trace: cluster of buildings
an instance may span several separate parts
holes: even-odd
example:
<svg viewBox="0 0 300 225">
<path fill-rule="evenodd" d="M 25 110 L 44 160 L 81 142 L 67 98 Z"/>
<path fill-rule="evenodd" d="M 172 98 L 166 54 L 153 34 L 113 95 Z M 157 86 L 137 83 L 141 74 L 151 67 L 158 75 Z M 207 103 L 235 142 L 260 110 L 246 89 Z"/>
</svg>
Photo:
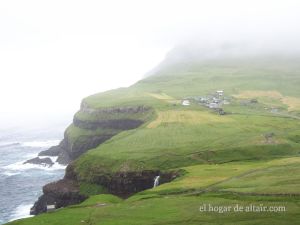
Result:
<svg viewBox="0 0 300 225">
<path fill-rule="evenodd" d="M 224 115 L 225 113 L 222 108 L 223 105 L 230 104 L 230 102 L 228 98 L 224 96 L 224 90 L 218 90 L 214 93 L 206 96 L 199 96 L 189 97 L 182 100 L 182 105 L 184 106 L 188 106 L 192 103 L 190 102 L 195 102 L 208 108 L 212 109 L 216 111 L 221 115 Z"/>
</svg>

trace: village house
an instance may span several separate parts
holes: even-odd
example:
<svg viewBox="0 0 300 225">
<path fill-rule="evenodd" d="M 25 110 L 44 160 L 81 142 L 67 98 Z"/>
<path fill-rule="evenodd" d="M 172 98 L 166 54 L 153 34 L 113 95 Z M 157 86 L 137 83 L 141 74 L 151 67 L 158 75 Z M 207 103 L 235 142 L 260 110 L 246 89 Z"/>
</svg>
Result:
<svg viewBox="0 0 300 225">
<path fill-rule="evenodd" d="M 221 115 L 225 115 L 225 113 L 223 109 L 222 110 L 222 105 L 229 104 L 230 104 L 230 100 L 229 98 L 224 96 L 224 90 L 217 90 L 212 94 L 205 96 L 198 96 L 186 97 L 182 100 L 181 104 L 184 106 L 188 106 L 192 103 L 189 101 L 193 101 L 208 108 L 212 109 L 217 112 Z"/>
<path fill-rule="evenodd" d="M 189 106 L 190 105 L 190 101 L 188 100 L 183 100 L 182 103 L 183 106 Z"/>
<path fill-rule="evenodd" d="M 218 90 L 215 92 L 219 95 L 217 96 L 223 96 L 224 94 L 224 90 Z"/>
<path fill-rule="evenodd" d="M 55 210 L 55 205 L 47 205 L 47 212 L 51 212 Z"/>
<path fill-rule="evenodd" d="M 220 108 L 219 104 L 218 104 L 214 102 L 211 103 L 207 106 L 211 109 L 213 109 Z"/>
</svg>

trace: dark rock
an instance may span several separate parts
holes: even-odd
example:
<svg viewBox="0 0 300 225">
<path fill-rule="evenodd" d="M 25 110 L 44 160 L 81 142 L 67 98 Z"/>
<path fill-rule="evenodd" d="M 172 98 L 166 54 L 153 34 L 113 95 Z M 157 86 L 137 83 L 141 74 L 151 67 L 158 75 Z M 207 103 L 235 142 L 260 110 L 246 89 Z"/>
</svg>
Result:
<svg viewBox="0 0 300 225">
<path fill-rule="evenodd" d="M 44 186 L 43 189 L 43 194 L 34 205 L 31 209 L 30 214 L 32 215 L 36 215 L 47 211 L 47 205 L 54 205 L 56 209 L 58 208 L 65 207 L 69 205 L 77 204 L 87 199 L 87 196 L 80 194 L 79 187 L 76 181 L 71 180 L 67 179 L 63 179 L 56 182 L 50 183 Z"/>
<path fill-rule="evenodd" d="M 52 150 L 52 152 L 59 151 L 58 156 L 57 162 L 65 165 L 76 159 L 81 155 L 90 149 L 92 149 L 103 143 L 115 135 L 123 130 L 127 130 L 134 129 L 138 127 L 145 122 L 141 120 L 131 120 L 127 119 L 113 120 L 104 120 L 91 122 L 89 121 L 84 121 L 74 118 L 73 124 L 78 127 L 85 129 L 92 129 L 92 130 L 101 128 L 106 129 L 112 129 L 117 130 L 113 133 L 109 134 L 105 134 L 94 136 L 86 136 L 78 138 L 74 143 L 70 143 L 66 134 L 62 142 Z"/>
<path fill-rule="evenodd" d="M 79 119 L 75 117 L 73 120 L 73 124 L 78 127 L 85 129 L 89 129 L 94 130 L 100 128 L 108 129 L 125 130 L 134 129 L 140 126 L 144 122 L 141 120 L 126 119 L 106 120 L 88 121 L 84 121 Z"/>
<path fill-rule="evenodd" d="M 169 172 L 161 172 L 157 170 L 148 170 L 144 171 L 137 172 L 139 171 L 127 172 L 120 172 L 110 175 L 102 175 L 96 178 L 94 182 L 99 185 L 106 187 L 108 191 L 112 194 L 125 198 L 133 194 L 153 187 L 155 177 L 160 175 L 160 184 L 164 183 L 169 182 L 179 176 L 179 172 L 175 171 Z"/>
<path fill-rule="evenodd" d="M 46 166 L 52 167 L 51 166 L 54 164 L 50 158 L 41 158 L 37 157 L 32 159 L 26 161 L 26 162 L 23 163 L 26 164 L 36 164 Z"/>
<path fill-rule="evenodd" d="M 104 114 L 121 113 L 125 113 L 129 114 L 142 113 L 148 111 L 150 108 L 146 106 L 141 105 L 139 106 L 125 106 L 121 107 L 103 108 L 97 109 L 89 107 L 84 101 L 82 101 L 80 109 L 81 112 L 92 114 Z"/>
<path fill-rule="evenodd" d="M 35 202 L 33 206 L 30 210 L 30 215 L 37 215 L 41 213 L 47 212 L 47 202 L 49 202 L 49 203 L 53 200 L 44 195 L 41 196 L 40 196 L 36 202 Z"/>
<path fill-rule="evenodd" d="M 39 156 L 58 156 L 57 161 L 59 163 L 65 165 L 76 159 L 81 155 L 90 149 L 97 147 L 100 144 L 111 138 L 115 134 L 103 134 L 105 135 L 91 136 L 84 136 L 83 138 L 79 138 L 75 143 L 70 143 L 66 134 L 65 137 L 60 143 L 58 146 L 54 146 L 47 150 L 39 153 Z"/>
<path fill-rule="evenodd" d="M 66 165 L 72 161 L 76 159 L 81 155 L 90 149 L 92 149 L 96 147 L 112 137 L 114 135 L 112 134 L 109 135 L 88 136 L 87 136 L 80 138 L 73 143 L 69 143 L 67 136 L 65 136 L 64 140 L 60 143 L 59 147 L 60 149 L 60 153 L 59 151 L 57 162 L 61 164 Z"/>
<path fill-rule="evenodd" d="M 48 149 L 49 150 L 41 151 L 39 154 L 39 156 L 58 156 L 62 149 L 61 148 L 59 144 L 58 146 L 54 146 Z"/>
<path fill-rule="evenodd" d="M 113 135 L 109 134 L 111 135 L 104 135 L 94 136 L 84 137 L 84 139 L 82 142 L 80 137 L 76 142 L 75 142 L 71 148 L 68 148 L 70 155 L 71 160 L 75 160 L 76 159 L 81 155 L 87 151 L 87 150 L 92 149 L 96 147 L 112 137 Z"/>
<path fill-rule="evenodd" d="M 118 173 L 114 174 L 108 182 L 107 185 L 108 190 L 113 194 L 125 197 L 137 192 L 148 189 L 153 187 L 154 178 L 159 174 L 159 171 L 144 171 L 142 172 L 134 172 Z"/>
<path fill-rule="evenodd" d="M 108 134 L 85 136 L 79 137 L 73 144 L 68 140 L 68 136 L 65 132 L 64 138 L 59 145 L 52 147 L 45 151 L 40 152 L 39 156 L 58 156 L 57 162 L 66 165 L 77 158 L 88 150 L 96 147 L 112 137 L 118 133 L 124 130 L 134 129 L 138 127 L 145 122 L 141 120 L 129 119 L 104 120 L 88 121 L 79 119 L 75 116 L 73 120 L 74 126 L 85 129 L 89 130 L 102 129 L 100 128 L 113 130 Z M 92 115 L 102 114 L 100 115 L 106 114 L 110 115 L 115 113 L 116 114 L 129 114 L 142 113 L 150 110 L 150 107 L 140 106 L 130 106 L 118 107 L 106 108 L 98 109 L 90 108 L 86 103 L 82 102 L 80 111 L 85 113 L 94 114 Z"/>
<path fill-rule="evenodd" d="M 71 163 L 66 167 L 64 179 L 67 179 L 77 181 L 78 179 L 76 172 L 75 172 L 73 163 Z"/>
<path fill-rule="evenodd" d="M 72 161 L 70 155 L 66 149 L 62 149 L 62 150 L 59 154 L 57 160 L 58 163 L 63 165 L 67 165 L 68 164 Z"/>
</svg>

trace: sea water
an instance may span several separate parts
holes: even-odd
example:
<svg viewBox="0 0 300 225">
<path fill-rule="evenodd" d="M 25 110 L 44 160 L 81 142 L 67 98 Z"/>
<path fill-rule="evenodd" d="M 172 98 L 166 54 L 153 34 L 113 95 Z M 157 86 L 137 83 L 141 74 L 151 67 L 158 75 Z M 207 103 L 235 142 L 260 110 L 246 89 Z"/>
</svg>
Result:
<svg viewBox="0 0 300 225">
<path fill-rule="evenodd" d="M 51 167 L 47 167 L 30 164 L 22 164 L 27 160 L 36 157 L 40 151 L 45 150 L 54 145 L 57 145 L 63 137 L 63 132 L 68 122 L 63 122 L 60 124 L 51 124 L 34 129 L 16 127 L 6 129 L 2 127 L 0 129 L 0 224 L 17 219 L 29 217 L 30 209 L 38 198 L 42 193 L 42 186 L 48 183 L 63 178 L 65 166 L 56 163 Z M 54 156 L 51 160 L 56 160 Z"/>
</svg>

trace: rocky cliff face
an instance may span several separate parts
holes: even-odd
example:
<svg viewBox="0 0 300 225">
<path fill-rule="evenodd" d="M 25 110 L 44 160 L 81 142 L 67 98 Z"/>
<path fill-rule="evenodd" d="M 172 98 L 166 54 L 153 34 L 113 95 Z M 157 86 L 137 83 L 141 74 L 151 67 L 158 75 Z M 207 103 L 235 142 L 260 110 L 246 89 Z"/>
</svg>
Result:
<svg viewBox="0 0 300 225">
<path fill-rule="evenodd" d="M 51 205 L 55 207 L 55 209 L 68 206 L 68 205 L 77 204 L 87 199 L 87 196 L 81 194 L 78 183 L 74 174 L 73 175 L 71 170 L 69 173 L 67 168 L 66 172 L 67 176 L 64 177 L 64 179 L 54 182 L 48 184 L 43 187 L 43 195 L 39 197 L 38 201 L 36 201 L 30 212 L 31 215 L 36 215 L 42 213 L 47 212 L 47 207 Z"/>
<path fill-rule="evenodd" d="M 138 106 L 125 106 L 119 107 L 101 108 L 97 109 L 90 107 L 87 103 L 83 101 L 81 104 L 80 111 L 85 113 L 92 114 L 113 114 L 118 113 L 127 114 L 125 113 L 134 114 L 143 112 L 147 112 L 150 108 L 146 106 L 142 105 Z"/>
<path fill-rule="evenodd" d="M 85 138 L 84 142 L 79 141 L 72 143 L 70 143 L 70 142 L 67 135 L 65 133 L 65 136 L 58 146 L 54 146 L 49 149 L 50 150 L 43 151 L 38 155 L 43 156 L 58 156 L 57 161 L 58 163 L 66 165 L 72 161 L 76 159 L 81 155 L 90 149 L 97 147 L 100 144 L 111 138 L 114 135 L 107 135 L 91 136 L 85 137 Z"/>
<path fill-rule="evenodd" d="M 79 118 L 75 116 L 73 120 L 73 126 L 84 131 L 89 134 L 76 137 L 76 140 L 72 140 L 66 131 L 64 137 L 60 144 L 40 153 L 39 156 L 58 156 L 57 162 L 67 165 L 68 164 L 90 149 L 94 148 L 101 144 L 113 136 L 122 131 L 137 128 L 145 122 L 141 117 L 151 111 L 150 108 L 143 106 L 131 106 L 115 108 L 97 109 L 90 108 L 83 102 L 79 111 L 89 118 L 94 118 L 90 120 Z M 34 205 L 31 210 L 32 215 L 40 214 L 47 211 L 47 205 L 53 205 L 57 208 L 79 203 L 88 197 L 81 194 L 79 188 L 80 181 L 77 176 L 71 164 L 67 167 L 65 177 L 61 180 L 48 184 L 43 187 L 43 194 Z M 125 197 L 142 190 L 153 187 L 153 178 L 161 172 L 157 171 L 143 171 L 141 172 L 123 172 L 112 174 L 108 176 L 101 176 L 94 182 L 106 188 L 110 193 Z M 177 176 L 169 175 L 164 175 L 167 181 L 173 179 Z M 102 130 L 101 134 L 96 134 L 98 130 Z"/>
<path fill-rule="evenodd" d="M 91 134 L 87 135 L 80 136 L 74 141 L 70 141 L 70 139 L 67 132 L 65 132 L 64 137 L 60 144 L 40 153 L 39 156 L 58 156 L 57 162 L 66 165 L 77 158 L 88 150 L 96 147 L 112 137 L 121 131 L 133 129 L 138 127 L 144 123 L 143 119 L 139 119 L 140 114 L 146 113 L 150 111 L 150 108 L 143 106 L 135 106 L 119 107 L 100 109 L 94 109 L 87 106 L 84 102 L 81 104 L 81 108 L 79 112 L 96 119 L 90 120 L 85 120 L 78 118 L 75 116 L 73 120 L 73 126 L 85 130 L 90 131 Z M 93 131 L 101 129 L 104 131 L 102 134 L 93 134 Z M 105 130 L 111 131 L 105 134 Z M 109 118 L 111 119 L 104 119 Z"/>
<path fill-rule="evenodd" d="M 106 188 L 109 193 L 116 195 L 123 198 L 126 198 L 133 194 L 153 187 L 155 177 L 160 175 L 160 184 L 172 181 L 180 175 L 180 171 L 174 171 L 164 172 L 157 170 L 146 170 L 144 171 L 118 172 L 117 173 L 102 175 L 96 177 L 94 184 L 100 185 Z M 80 179 L 77 175 L 73 168 L 72 164 L 67 166 L 65 177 L 61 180 L 48 184 L 43 187 L 43 194 L 34 205 L 31 210 L 31 215 L 36 215 L 47 211 L 47 205 L 54 205 L 56 209 L 70 205 L 77 204 L 83 201 L 88 197 L 80 193 L 79 187 Z"/>
<path fill-rule="evenodd" d="M 135 193 L 148 189 L 153 188 L 154 182 L 156 176 L 160 176 L 160 183 L 164 183 L 169 182 L 179 176 L 179 172 L 177 171 L 168 172 L 164 172 L 156 170 L 145 170 L 143 171 L 117 172 L 108 176 L 99 176 L 95 181 L 96 184 L 106 187 L 108 191 L 112 194 L 125 198 Z"/>
<path fill-rule="evenodd" d="M 73 124 L 76 126 L 85 129 L 95 130 L 99 128 L 106 129 L 110 129 L 127 130 L 136 128 L 142 124 L 143 122 L 144 121 L 132 119 L 124 119 L 106 120 L 102 120 L 90 122 L 91 121 L 85 121 L 75 118 L 74 117 Z"/>
</svg>

